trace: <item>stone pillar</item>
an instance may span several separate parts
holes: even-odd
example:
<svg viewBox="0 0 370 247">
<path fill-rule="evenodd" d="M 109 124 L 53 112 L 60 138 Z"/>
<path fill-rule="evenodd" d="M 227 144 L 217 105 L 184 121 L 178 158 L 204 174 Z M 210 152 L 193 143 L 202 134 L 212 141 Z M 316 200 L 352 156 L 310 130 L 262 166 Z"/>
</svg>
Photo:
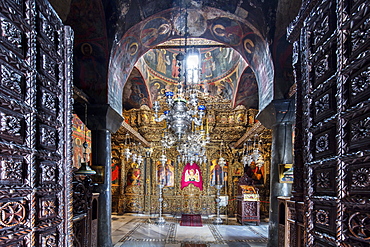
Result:
<svg viewBox="0 0 370 247">
<path fill-rule="evenodd" d="M 98 214 L 98 247 L 112 247 L 111 230 L 111 213 L 112 209 L 111 180 L 111 134 L 117 131 L 121 125 L 123 120 L 123 117 L 115 111 L 108 105 L 88 105 L 87 112 L 87 125 L 92 134 L 92 144 L 91 148 L 92 152 L 92 166 L 102 167 L 100 172 L 102 175 L 97 186 L 96 192 L 100 193 L 99 197 Z M 75 107 L 75 110 L 78 114 L 79 107 Z M 86 123 L 86 121 L 83 116 L 82 120 Z"/>
<path fill-rule="evenodd" d="M 112 246 L 111 235 L 111 215 L 112 211 L 111 206 L 112 201 L 111 188 L 111 135 L 109 131 L 104 129 L 102 130 L 91 130 L 92 134 L 92 166 L 103 166 L 103 177 L 102 179 L 103 183 L 99 183 L 96 190 L 99 194 L 98 219 L 98 246 Z"/>
<path fill-rule="evenodd" d="M 270 202 L 269 225 L 269 236 L 268 247 L 273 247 L 278 246 L 278 196 L 291 196 L 292 183 L 280 183 L 279 178 L 279 168 L 280 164 L 293 164 L 293 158 L 292 128 L 294 119 L 294 101 L 290 99 L 283 99 L 281 100 L 275 100 L 259 114 L 257 118 L 265 127 L 272 128 L 271 166 L 270 171 Z"/>
</svg>

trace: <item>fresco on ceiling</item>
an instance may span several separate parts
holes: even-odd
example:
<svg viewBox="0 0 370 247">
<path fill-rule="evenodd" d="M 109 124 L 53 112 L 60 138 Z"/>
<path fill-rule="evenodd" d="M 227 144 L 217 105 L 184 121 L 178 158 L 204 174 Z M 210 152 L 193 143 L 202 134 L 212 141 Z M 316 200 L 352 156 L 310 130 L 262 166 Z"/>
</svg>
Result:
<svg viewBox="0 0 370 247">
<path fill-rule="evenodd" d="M 139 46 L 138 39 L 134 36 L 129 36 L 124 39 L 122 43 L 121 50 L 126 52 L 126 54 L 123 58 L 124 60 L 124 64 L 129 65 L 118 69 L 120 69 L 125 75 L 130 75 L 132 69 L 134 64 L 138 57 L 138 52 Z M 115 79 L 120 80 L 120 77 Z"/>
<path fill-rule="evenodd" d="M 243 74 L 242 74 L 240 79 L 239 81 L 239 85 L 237 90 L 235 99 L 233 107 L 235 107 L 239 105 L 244 105 L 247 109 L 251 108 L 254 109 L 258 109 L 258 89 L 256 80 L 254 74 L 250 68 L 247 68 Z"/>
<path fill-rule="evenodd" d="M 137 70 L 138 69 L 134 69 L 132 73 L 126 83 L 124 89 L 122 98 L 123 102 L 123 106 L 125 110 L 129 110 L 134 108 L 139 109 L 142 105 L 146 105 L 151 106 L 149 95 L 145 82 L 143 78 Z"/>
<path fill-rule="evenodd" d="M 142 45 L 149 48 L 153 46 L 163 42 L 167 40 L 170 34 L 172 27 L 170 20 L 167 19 L 162 17 L 158 17 L 151 19 L 143 25 L 142 30 L 140 34 L 140 38 Z"/>
<path fill-rule="evenodd" d="M 196 37 L 200 36 L 201 35 L 206 31 L 207 27 L 207 22 L 205 17 L 202 12 L 200 12 L 195 9 L 188 9 L 187 13 L 188 15 L 187 19 L 192 21 L 188 23 L 188 30 L 189 36 Z M 186 16 L 186 12 L 184 11 L 180 11 L 180 13 L 176 15 L 174 22 L 174 28 L 177 34 L 182 36 L 185 32 Z"/>
<path fill-rule="evenodd" d="M 199 66 L 201 70 L 201 79 L 210 82 L 213 80 L 218 80 L 231 72 L 240 62 L 240 55 L 231 48 L 218 47 L 216 48 L 204 48 L 198 50 L 201 58 L 201 62 Z M 176 57 L 180 50 L 172 49 L 154 49 L 148 51 L 143 57 L 150 70 L 159 77 L 167 81 L 175 83 L 178 81 L 179 75 L 179 66 Z"/>
<path fill-rule="evenodd" d="M 238 18 L 232 14 L 224 12 L 220 10 L 208 7 L 200 10 L 193 9 L 199 13 L 190 15 L 198 18 L 199 23 L 194 20 L 188 20 L 188 28 L 192 30 L 193 35 L 198 37 L 221 42 L 235 49 L 246 61 L 256 75 L 256 79 L 258 83 L 259 109 L 262 110 L 273 100 L 273 86 L 274 70 L 268 45 L 265 39 L 253 25 L 249 22 L 240 22 Z M 108 85 L 109 89 L 108 96 L 110 105 L 119 112 L 122 106 L 120 95 L 122 95 L 122 89 L 129 75 L 127 72 L 131 70 L 138 59 L 150 49 L 168 40 L 180 37 L 181 21 L 178 21 L 178 26 L 170 20 L 175 20 L 181 16 L 178 8 L 164 11 L 149 19 L 137 24 L 128 30 L 125 35 L 114 44 L 113 51 L 113 55 L 109 69 L 110 73 Z M 173 56 L 170 52 L 157 49 L 146 58 L 148 62 L 155 65 L 147 67 L 154 73 L 155 71 L 157 77 L 167 83 L 173 80 L 176 74 L 176 69 L 173 65 Z M 204 75 L 213 80 L 219 80 L 222 78 L 217 78 L 217 69 L 221 70 L 221 66 L 229 66 L 228 62 L 220 63 L 217 55 L 222 57 L 222 55 L 216 53 L 217 48 L 209 53 L 202 51 L 202 59 L 207 62 L 203 66 Z M 142 37 L 137 41 L 138 49 L 134 61 L 130 54 L 127 49 L 123 49 L 122 45 L 130 37 Z M 157 64 L 158 57 L 162 62 Z M 207 27 L 203 28 L 206 22 Z M 172 79 L 168 81 L 165 79 Z"/>
<path fill-rule="evenodd" d="M 274 70 L 273 65 L 271 60 L 271 56 L 265 56 L 269 54 L 269 49 L 263 41 L 261 37 L 254 33 L 249 33 L 244 36 L 243 41 L 243 47 L 244 55 L 247 61 L 249 61 L 250 66 L 254 72 L 258 83 L 259 107 L 260 110 L 264 109 L 272 100 L 274 96 L 273 79 Z"/>
<path fill-rule="evenodd" d="M 239 22 L 236 21 L 226 17 L 222 17 L 214 20 L 210 28 L 210 31 L 211 29 L 213 35 L 217 41 L 228 44 L 231 46 L 236 46 L 240 44 L 243 31 L 239 23 Z"/>
<path fill-rule="evenodd" d="M 207 92 L 210 97 L 220 98 L 229 100 L 233 100 L 235 93 L 236 88 L 238 84 L 240 71 L 239 66 L 238 66 L 231 71 L 220 76 L 216 77 L 211 80 L 206 80 L 204 85 L 199 89 L 204 91 L 202 92 Z M 147 72 L 144 78 L 147 82 L 149 86 L 149 90 L 151 102 L 157 100 L 159 96 L 163 96 L 165 92 L 170 91 L 175 92 L 177 89 L 177 84 L 175 80 L 172 81 L 161 76 L 153 70 L 149 68 L 145 62 L 140 62 L 142 63 L 137 63 L 138 69 L 140 70 L 142 69 Z M 128 83 L 132 83 L 129 80 Z"/>
<path fill-rule="evenodd" d="M 234 92 L 237 82 L 237 73 L 235 70 L 232 74 L 227 77 L 221 79 L 207 84 L 208 86 L 208 92 L 210 96 L 215 97 L 231 100 L 233 99 Z"/>
<path fill-rule="evenodd" d="M 107 88 L 106 84 L 107 80 L 108 48 L 107 34 L 104 11 L 101 1 L 93 0 L 89 1 L 79 0 L 74 0 L 71 4 L 70 12 L 66 21 L 66 25 L 70 25 L 74 32 L 74 85 L 84 91 L 90 98 L 92 102 L 107 102 Z"/>
</svg>

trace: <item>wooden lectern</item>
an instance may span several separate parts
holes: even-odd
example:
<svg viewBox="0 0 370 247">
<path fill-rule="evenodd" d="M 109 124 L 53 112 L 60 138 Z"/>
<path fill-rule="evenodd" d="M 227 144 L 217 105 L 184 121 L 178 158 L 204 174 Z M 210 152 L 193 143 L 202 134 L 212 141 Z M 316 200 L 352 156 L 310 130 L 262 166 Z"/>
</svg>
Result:
<svg viewBox="0 0 370 247">
<path fill-rule="evenodd" d="M 257 227 L 260 222 L 260 203 L 258 191 L 258 188 L 254 187 L 253 180 L 245 174 L 239 180 L 238 194 L 237 199 L 237 221 L 243 225 L 244 225 L 244 222 L 256 222 Z"/>
</svg>

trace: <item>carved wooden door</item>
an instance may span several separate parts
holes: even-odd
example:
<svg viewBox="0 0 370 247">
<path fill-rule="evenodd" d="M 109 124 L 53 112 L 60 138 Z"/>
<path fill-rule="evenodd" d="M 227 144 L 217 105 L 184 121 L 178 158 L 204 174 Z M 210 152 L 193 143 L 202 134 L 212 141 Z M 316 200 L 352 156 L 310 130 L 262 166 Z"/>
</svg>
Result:
<svg viewBox="0 0 370 247">
<path fill-rule="evenodd" d="M 299 41 L 295 41 L 295 51 L 294 64 L 296 69 L 298 94 L 298 107 L 297 124 L 303 126 L 297 131 L 303 131 L 297 135 L 303 138 L 303 161 L 305 180 L 296 180 L 296 189 L 304 188 L 305 210 L 305 242 L 303 246 L 369 246 L 370 240 L 370 134 L 370 104 L 369 100 L 370 92 L 370 11 L 366 0 L 327 0 L 323 1 L 304 1 L 297 23 L 301 21 L 300 35 Z M 292 231 L 290 243 L 296 243 L 297 237 L 300 233 Z M 300 217 L 293 216 L 293 220 Z M 304 181 L 300 187 L 300 181 Z M 296 244 L 290 246 L 301 246 Z"/>
<path fill-rule="evenodd" d="M 71 118 L 70 114 L 71 102 L 70 76 L 71 38 L 71 31 L 63 26 L 60 20 L 47 2 L 42 0 L 1 0 L 0 5 L 0 237 L 0 246 L 71 246 L 71 188 L 71 175 L 69 166 L 71 157 L 70 145 L 71 137 Z"/>
</svg>

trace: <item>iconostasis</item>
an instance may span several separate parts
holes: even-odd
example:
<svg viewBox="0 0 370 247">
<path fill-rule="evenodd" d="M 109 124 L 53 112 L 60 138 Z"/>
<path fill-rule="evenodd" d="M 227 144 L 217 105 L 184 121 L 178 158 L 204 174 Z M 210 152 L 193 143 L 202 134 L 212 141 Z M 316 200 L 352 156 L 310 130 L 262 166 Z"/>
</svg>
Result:
<svg viewBox="0 0 370 247">
<path fill-rule="evenodd" d="M 256 128 L 259 124 L 255 118 L 256 110 L 248 110 L 241 106 L 233 109 L 222 104 L 208 107 L 206 118 L 211 141 L 206 147 L 205 158 L 200 159 L 193 164 L 182 160 L 175 146 L 166 149 L 162 147 L 160 140 L 163 135 L 163 123 L 154 122 L 154 112 L 145 106 L 138 109 L 133 109 L 124 112 L 125 121 L 129 124 L 151 143 L 151 148 L 144 147 L 132 137 L 128 138 L 124 129 L 120 130 L 112 136 L 112 180 L 113 212 L 122 212 L 159 213 L 159 183 L 164 184 L 163 193 L 163 213 L 179 214 L 184 213 L 199 213 L 205 215 L 210 215 L 216 212 L 215 198 L 216 194 L 216 184 L 222 184 L 221 195 L 228 201 L 221 208 L 221 213 L 233 216 L 236 212 L 236 200 L 239 178 L 246 173 L 255 181 L 255 185 L 259 188 L 261 201 L 261 213 L 268 215 L 268 205 L 271 138 L 271 131 L 262 127 Z M 258 137 L 260 153 L 265 163 L 261 166 L 257 166 L 252 163 L 244 167 L 242 161 L 243 155 L 247 152 L 246 145 L 234 146 L 237 141 L 248 131 L 253 134 L 245 140 L 251 143 Z M 143 160 L 139 162 L 131 157 L 127 159 L 125 155 L 125 148 L 129 148 L 131 153 L 143 156 Z M 226 164 L 222 167 L 217 163 L 221 155 L 226 160 Z M 160 158 L 164 151 L 168 160 L 162 165 Z M 252 143 L 248 148 L 254 147 Z M 216 108 L 225 110 L 214 110 Z M 251 132 L 254 128 L 256 132 Z"/>
</svg>

